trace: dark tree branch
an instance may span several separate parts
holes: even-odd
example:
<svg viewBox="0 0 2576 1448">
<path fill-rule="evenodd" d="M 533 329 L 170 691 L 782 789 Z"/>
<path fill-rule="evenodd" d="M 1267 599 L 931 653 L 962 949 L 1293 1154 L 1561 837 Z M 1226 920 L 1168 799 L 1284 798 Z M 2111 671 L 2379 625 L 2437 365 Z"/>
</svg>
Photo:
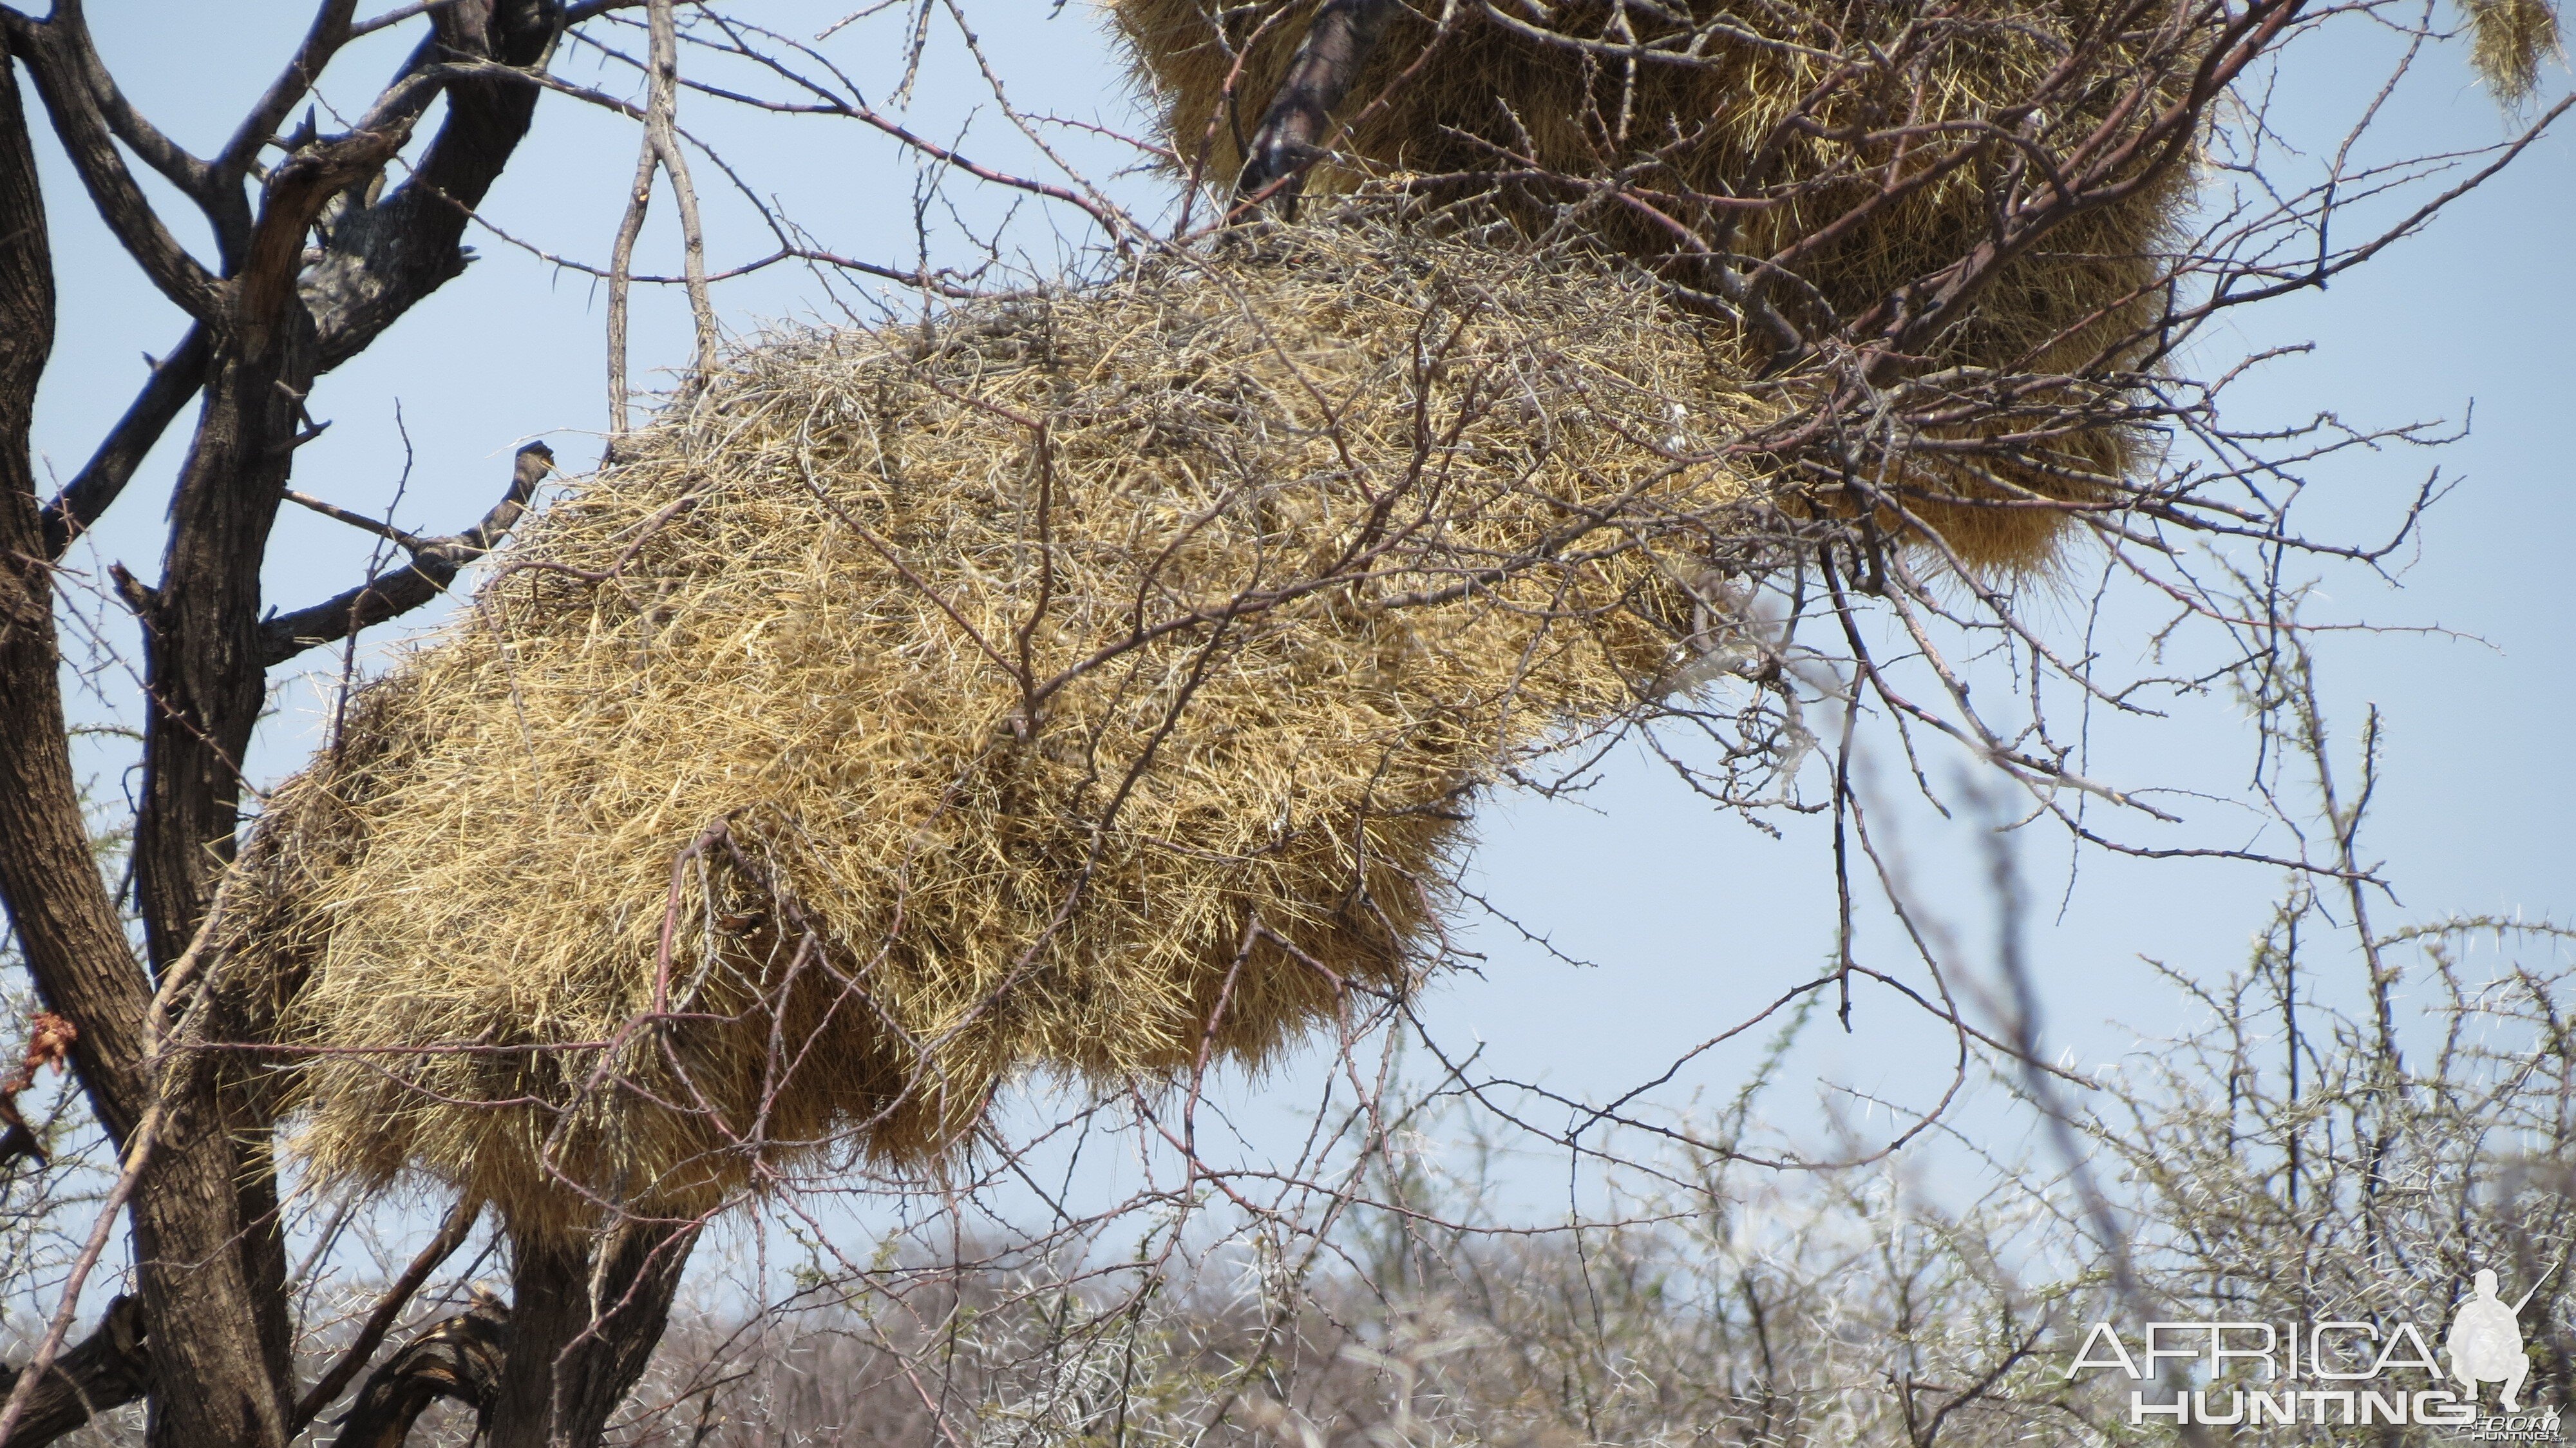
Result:
<svg viewBox="0 0 2576 1448">
<path fill-rule="evenodd" d="M 112 505 L 144 458 L 202 386 L 212 349 L 204 326 L 193 326 L 176 349 L 154 365 L 148 382 L 78 474 L 43 509 L 42 523 L 47 557 L 56 559 Z"/>
<path fill-rule="evenodd" d="M 260 215 L 251 232 L 234 285 L 233 324 L 240 329 L 280 325 L 288 308 L 300 301 L 297 284 L 311 224 L 335 194 L 377 172 L 398 152 L 411 131 L 407 120 L 383 129 L 363 130 L 302 146 L 268 175 Z"/>
<path fill-rule="evenodd" d="M 118 912 L 97 870 L 70 759 L 60 687 L 52 571 L 46 559 L 29 444 L 35 393 L 51 349 L 55 303 L 46 217 L 14 66 L 0 56 L 0 694 L 9 704 L 0 710 L 0 891 L 32 975 L 48 1006 L 73 1021 L 79 1032 L 72 1057 L 99 1121 L 120 1143 L 140 1117 L 146 1090 L 141 1034 L 149 993 L 127 945 Z M 21 32 L 14 22 L 0 29 L 0 50 L 23 58 Z"/>
<path fill-rule="evenodd" d="M 451 83 L 451 114 L 417 174 L 377 206 L 355 206 L 342 218 L 323 212 L 332 240 L 325 258 L 299 286 L 322 334 L 317 371 L 324 372 L 359 353 L 408 308 L 462 271 L 470 255 L 459 245 L 470 206 L 480 201 L 525 130 L 534 104 L 535 87 L 484 81 Z M 114 503 L 142 460 L 205 382 L 210 345 L 199 327 L 157 365 L 147 385 L 79 473 L 43 511 L 47 556 L 57 558 Z M 437 65 L 444 43 L 435 39 L 419 48 L 386 95 L 403 94 L 402 105 L 380 104 L 368 117 L 369 128 L 396 129 L 418 115 L 443 86 L 411 84 L 419 72 Z M 523 5 L 497 18 L 501 28 L 469 49 L 540 59 L 553 40 L 541 5 Z M 324 28 L 332 15 L 327 9 L 269 98 L 292 109 L 294 78 L 336 46 Z"/>
<path fill-rule="evenodd" d="M 438 1400 L 449 1399 L 473 1405 L 478 1412 L 478 1439 L 489 1420 L 498 1394 L 510 1328 L 510 1312 L 496 1299 L 481 1293 L 469 1312 L 447 1319 L 408 1344 L 369 1377 L 351 1410 L 341 1418 L 335 1442 L 343 1448 L 400 1448 L 418 1417 Z"/>
<path fill-rule="evenodd" d="M 87 79 L 94 58 L 74 8 L 72 21 L 32 22 L 15 11 L 0 9 L 0 29 L 7 32 L 10 49 L 27 63 L 58 136 L 105 223 L 165 296 L 199 321 L 212 320 L 221 310 L 221 286 L 217 279 L 173 237 L 148 202 L 118 149 L 116 133 Z"/>
<path fill-rule="evenodd" d="M 688 1257 L 699 1231 L 695 1225 L 628 1219 L 611 1227 L 589 1242 L 568 1243 L 513 1234 L 514 1296 L 510 1349 L 491 1417 L 491 1448 L 553 1448 L 561 1444 L 595 1445 L 614 1411 L 642 1373 L 662 1333 Z"/>
<path fill-rule="evenodd" d="M 367 1364 L 405 1307 L 427 1278 L 465 1242 L 482 1210 L 479 1202 L 463 1201 L 452 1208 L 435 1237 L 424 1246 L 380 1300 L 363 1327 L 340 1358 L 299 1402 L 289 1427 L 290 1435 L 309 1425 Z M 379 1393 L 379 1382 L 372 1378 L 359 1406 L 348 1417 L 355 1420 L 371 1401 L 402 1396 L 389 1390 Z M 424 1345 L 437 1336 L 435 1330 L 397 1355 L 397 1362 L 420 1353 Z M 344 1433 L 341 1441 L 355 1444 L 370 1440 Z M 473 1317 L 471 1313 L 440 1326 L 442 1330 Z"/>
<path fill-rule="evenodd" d="M 29 1395 L 24 1410 L 8 1440 L 10 1448 L 37 1448 L 81 1427 L 98 1414 L 142 1397 L 150 1382 L 145 1344 L 146 1326 L 140 1301 L 122 1294 L 114 1298 L 91 1336 L 59 1355 Z M 0 1395 L 14 1390 L 21 1370 L 0 1364 Z"/>
<path fill-rule="evenodd" d="M 0 892 L 32 978 L 49 1007 L 73 1023 L 72 1058 L 97 1119 L 121 1148 L 136 1128 L 152 1090 L 145 1045 L 152 994 L 125 940 L 124 925 L 99 873 L 73 771 L 62 698 L 52 576 L 28 448 L 35 393 L 49 354 L 54 326 L 54 294 L 46 220 L 11 56 L 25 56 L 25 29 L 14 14 L 0 32 L 0 197 L 0 699 Z M 95 1407 L 131 1399 L 170 1362 L 166 1341 L 149 1341 L 150 1369 L 139 1364 L 154 1316 L 147 1305 L 121 1304 L 102 1328 L 31 1385 L 10 1383 L 20 1442 L 41 1441 L 85 1420 Z M 188 1186 L 228 1191 L 222 1171 L 234 1155 L 216 1134 L 217 1164 L 201 1152 L 181 1164 L 201 1173 Z"/>
<path fill-rule="evenodd" d="M 421 606 L 444 593 L 459 570 L 484 556 L 516 524 L 533 492 L 552 468 L 553 453 L 543 442 L 520 448 L 509 489 L 477 525 L 459 534 L 425 539 L 293 493 L 289 496 L 300 503 L 400 544 L 412 555 L 410 565 L 346 591 L 327 601 L 261 622 L 260 653 L 264 668 L 283 664 L 310 648 L 345 638 Z"/>
<path fill-rule="evenodd" d="M 324 211 L 333 246 L 300 287 L 322 335 L 321 372 L 358 355 L 407 309 L 464 270 L 466 211 L 489 190 L 533 114 L 533 89 L 525 85 L 527 106 L 510 106 L 504 94 L 463 92 L 466 82 L 456 82 L 456 96 L 480 116 L 452 112 L 419 172 L 377 206 L 355 206 L 337 220 Z M 152 378 L 83 468 L 44 509 L 45 556 L 58 558 L 112 506 L 143 459 L 205 383 L 209 344 L 200 326 L 152 370 Z M 407 85 L 411 77 L 438 61 L 440 43 L 421 46 L 385 95 L 407 94 L 407 106 L 381 106 L 367 115 L 370 126 L 398 126 L 427 107 L 441 85 Z M 551 47 L 551 30 L 536 36 L 504 27 L 481 46 L 507 56 Z M 327 12 L 304 42 L 304 58 L 319 54 Z M 298 71 L 293 63 L 271 95 L 282 94 Z"/>
<path fill-rule="evenodd" d="M 98 52 L 79 0 L 55 6 L 46 26 L 61 30 L 61 43 L 111 132 L 149 166 L 196 203 L 210 221 L 227 272 L 235 264 L 251 218 L 238 173 L 227 176 L 177 144 L 140 114 L 122 93 Z"/>
<path fill-rule="evenodd" d="M 358 206 L 331 224 L 332 242 L 324 260 L 299 286 L 323 336 L 316 371 L 325 372 L 362 350 L 410 306 L 462 271 L 469 254 L 459 245 L 468 211 L 488 190 L 526 129 L 536 94 L 531 86 L 486 81 L 451 83 L 451 113 L 418 173 L 375 207 Z M 44 511 L 47 556 L 56 558 L 115 501 L 141 461 L 204 383 L 210 351 L 200 327 L 156 367 L 145 388 L 88 462 Z M 494 19 L 499 28 L 466 49 L 534 61 L 553 43 L 542 5 L 521 5 Z M 417 73 L 436 64 L 446 42 L 435 39 L 418 49 L 386 94 L 405 93 L 405 105 L 381 105 L 368 116 L 369 128 L 395 130 L 417 116 L 442 87 L 407 84 Z M 263 102 L 280 113 L 258 132 L 260 141 L 296 100 L 295 77 L 319 65 L 339 43 L 326 28 L 351 7 L 335 3 L 318 18 L 303 48 Z M 246 121 L 236 146 L 255 129 Z M 218 165 L 233 160 L 230 146 Z"/>
<path fill-rule="evenodd" d="M 1237 194 L 1253 199 L 1267 193 L 1285 215 L 1294 217 L 1303 172 L 1319 158 L 1332 113 L 1350 92 L 1397 7 L 1394 0 L 1328 0 L 1315 16 L 1249 145 L 1247 159 L 1237 185 Z"/>
<path fill-rule="evenodd" d="M 298 52 L 247 115 L 208 170 L 235 191 L 263 145 L 269 144 L 296 104 L 308 94 L 326 66 L 351 37 L 351 21 L 357 0 L 324 0 Z"/>
<path fill-rule="evenodd" d="M 300 285 L 319 332 L 320 369 L 325 371 L 367 347 L 409 307 L 463 271 L 469 256 L 459 245 L 472 208 L 480 203 L 529 129 L 540 88 L 515 77 L 445 81 L 449 112 L 413 174 L 375 205 L 355 208 L 333 226 L 324 257 Z M 552 53 L 562 16 L 551 0 L 490 0 L 486 5 L 453 5 L 432 13 L 439 48 L 450 58 L 484 59 L 519 68 L 539 68 Z M 421 59 L 441 58 L 426 46 Z"/>
<path fill-rule="evenodd" d="M 409 552 L 418 553 L 430 545 L 430 540 L 388 523 L 370 518 L 306 493 L 290 490 L 285 495 L 287 500 L 307 509 L 399 545 Z"/>
<path fill-rule="evenodd" d="M 408 21 L 443 5 L 450 4 L 454 0 L 411 0 L 411 3 L 399 5 L 352 25 L 349 34 L 351 38 L 363 37 Z"/>
</svg>

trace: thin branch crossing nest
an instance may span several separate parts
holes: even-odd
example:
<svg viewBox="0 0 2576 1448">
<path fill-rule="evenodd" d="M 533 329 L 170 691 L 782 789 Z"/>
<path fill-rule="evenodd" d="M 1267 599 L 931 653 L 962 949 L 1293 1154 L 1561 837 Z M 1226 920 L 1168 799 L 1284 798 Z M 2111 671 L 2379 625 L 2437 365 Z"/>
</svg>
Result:
<svg viewBox="0 0 2576 1448">
<path fill-rule="evenodd" d="M 1763 508 L 1762 479 L 1711 451 L 1770 415 L 1726 328 L 1675 317 L 1632 270 L 1362 227 L 1288 231 L 1093 287 L 970 306 L 923 327 L 788 336 L 754 348 L 536 521 L 455 625 L 353 701 L 343 739 L 274 797 L 231 920 L 229 979 L 266 999 L 264 1035 L 301 1052 L 280 1074 L 306 1157 L 330 1178 L 376 1184 L 415 1168 L 501 1205 L 524 1230 L 579 1230 L 606 1211 L 708 1212 L 778 1171 L 856 1158 L 919 1167 L 957 1146 L 1013 1074 L 1041 1069 L 1109 1085 L 1270 1058 L 1368 993 L 1402 992 L 1428 964 L 1473 797 L 1516 759 L 1628 714 L 1667 687 L 1709 619 L 1708 566 Z"/>
<path fill-rule="evenodd" d="M 1744 319 L 1772 366 L 1854 342 L 1892 345 L 1886 379 L 1948 377 L 1958 396 L 1908 401 L 1909 430 L 1942 444 L 1901 458 L 1877 485 L 1916 495 L 1915 510 L 1973 562 L 2042 569 L 2062 543 L 2071 515 L 2053 502 L 2110 502 L 2140 460 L 2142 439 L 2117 399 L 2157 365 L 2170 277 L 2193 192 L 2193 128 L 2169 126 L 2220 27 L 2210 12 L 2185 5 L 2003 0 L 1947 8 L 1777 0 L 1752 11 L 1711 0 L 1645 6 L 1572 0 L 1561 4 L 1398 5 L 1328 133 L 1309 191 L 1398 186 L 1423 199 L 1498 207 L 1521 234 L 1544 244 L 1586 243 L 1652 268 L 1672 300 Z M 1222 188 L 1245 164 L 1241 148 L 1282 83 L 1318 10 L 1317 0 L 1108 0 L 1107 10 L 1178 169 Z M 2064 203 L 2038 235 L 2008 234 L 2002 213 Z M 1986 247 L 1971 305 L 1932 305 Z"/>
</svg>

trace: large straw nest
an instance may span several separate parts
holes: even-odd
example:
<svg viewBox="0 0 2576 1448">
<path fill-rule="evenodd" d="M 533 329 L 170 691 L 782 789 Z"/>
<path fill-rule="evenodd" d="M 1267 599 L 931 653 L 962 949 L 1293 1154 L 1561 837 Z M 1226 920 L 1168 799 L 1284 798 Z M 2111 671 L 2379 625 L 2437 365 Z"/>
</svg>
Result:
<svg viewBox="0 0 2576 1448">
<path fill-rule="evenodd" d="M 1577 0 L 1553 5 L 1455 6 L 1401 7 L 1350 97 L 1312 190 L 1399 177 L 1443 197 L 1477 190 L 1500 198 L 1530 233 L 1573 229 L 1707 296 L 1719 292 L 1706 258 L 1676 238 L 1675 219 L 1743 271 L 1821 235 L 1770 299 L 1812 333 L 1859 314 L 1967 254 L 1987 233 L 2008 165 L 1954 162 L 1990 140 L 1966 123 L 2037 101 L 2030 139 L 2058 149 L 2093 133 L 2126 96 L 2162 97 L 2187 80 L 2195 45 L 2163 31 L 2173 16 L 2159 7 L 2128 13 L 2135 30 L 2092 39 L 2100 64 L 2071 85 L 2050 81 L 2074 41 L 2117 12 L 2079 0 L 1989 0 L 1932 14 L 1917 5 L 1774 0 L 1750 8 L 1700 0 L 1652 6 Z M 1920 359 L 1919 371 L 1964 367 L 2030 377 L 2114 377 L 2144 355 L 2154 336 L 2175 226 L 2191 199 L 2190 168 L 2173 165 L 2119 201 L 2079 213 L 2014 262 Z M 1319 0 L 1106 0 L 1180 167 L 1229 182 Z M 2094 500 L 2134 467 L 2139 440 L 2122 426 L 2078 426 L 1960 467 L 1919 455 L 1902 464 L 1925 517 L 1977 564 L 2042 564 L 2068 522 L 2059 509 L 1944 505 L 1939 498 Z M 1888 185 L 1940 177 L 1838 231 L 1830 229 Z M 2100 401 L 2093 389 L 2074 385 L 2043 396 Z"/>
<path fill-rule="evenodd" d="M 303 1153 L 325 1177 L 375 1185 L 413 1167 L 501 1205 L 524 1230 L 579 1230 L 606 1208 L 698 1213 L 777 1172 L 858 1158 L 918 1168 L 957 1145 L 1014 1072 L 1046 1068 L 1107 1087 L 1171 1079 L 1211 1060 L 1261 1064 L 1350 1006 L 1345 990 L 1403 991 L 1428 960 L 1472 798 L 1517 758 L 1663 689 L 1694 623 L 1693 572 L 1754 481 L 1680 456 L 1759 418 L 1729 333 L 1660 308 L 1646 280 L 1562 255 L 1518 257 L 1361 226 L 1142 269 L 1106 285 L 968 306 L 932 325 L 787 336 L 754 348 L 540 516 L 456 624 L 354 700 L 341 740 L 274 796 L 232 916 L 230 977 L 268 995 Z"/>
</svg>

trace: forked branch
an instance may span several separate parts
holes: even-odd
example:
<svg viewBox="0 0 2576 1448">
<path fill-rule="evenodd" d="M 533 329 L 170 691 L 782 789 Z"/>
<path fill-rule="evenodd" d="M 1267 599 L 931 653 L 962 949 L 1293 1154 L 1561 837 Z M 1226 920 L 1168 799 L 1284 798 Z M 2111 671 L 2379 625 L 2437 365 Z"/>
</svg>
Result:
<svg viewBox="0 0 2576 1448">
<path fill-rule="evenodd" d="M 289 499 L 402 545 L 411 556 L 408 566 L 369 580 L 322 603 L 262 621 L 258 640 L 263 667 L 277 666 L 318 645 L 338 641 L 417 608 L 442 595 L 460 570 L 486 555 L 518 521 L 535 489 L 553 467 L 553 451 L 540 441 L 520 448 L 509 488 L 477 525 L 457 534 L 426 539 L 295 492 Z"/>
<path fill-rule="evenodd" d="M 479 1291 L 469 1311 L 447 1319 L 412 1341 L 369 1377 L 352 1409 L 340 1419 L 336 1442 L 346 1448 L 400 1448 L 419 1416 L 441 1399 L 468 1403 L 477 1409 L 479 1438 L 497 1399 L 509 1330 L 509 1310 L 498 1298 Z"/>
</svg>

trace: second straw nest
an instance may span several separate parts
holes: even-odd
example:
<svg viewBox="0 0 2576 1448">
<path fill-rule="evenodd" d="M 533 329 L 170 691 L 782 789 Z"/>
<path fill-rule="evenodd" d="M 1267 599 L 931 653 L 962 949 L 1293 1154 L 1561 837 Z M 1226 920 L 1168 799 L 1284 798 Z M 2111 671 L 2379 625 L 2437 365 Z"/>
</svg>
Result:
<svg viewBox="0 0 2576 1448">
<path fill-rule="evenodd" d="M 1645 281 L 1568 255 L 1519 257 L 1366 225 L 1296 233 L 1083 289 L 970 306 L 929 325 L 784 337 L 754 348 L 541 516 L 451 627 L 353 700 L 342 737 L 275 797 L 230 921 L 231 976 L 265 998 L 271 1038 L 306 1052 L 279 1074 L 308 1158 L 330 1178 L 380 1184 L 413 1167 L 502 1206 L 523 1230 L 578 1231 L 608 1211 L 707 1212 L 783 1170 L 932 1163 L 965 1138 L 1013 1073 L 1044 1068 L 1107 1087 L 1265 1058 L 1413 980 L 1429 959 L 1472 798 L 1518 758 L 1651 699 L 1711 636 L 1710 560 L 1764 486 L 1707 449 L 1765 419 L 1729 334 L 1664 312 Z"/>
</svg>

